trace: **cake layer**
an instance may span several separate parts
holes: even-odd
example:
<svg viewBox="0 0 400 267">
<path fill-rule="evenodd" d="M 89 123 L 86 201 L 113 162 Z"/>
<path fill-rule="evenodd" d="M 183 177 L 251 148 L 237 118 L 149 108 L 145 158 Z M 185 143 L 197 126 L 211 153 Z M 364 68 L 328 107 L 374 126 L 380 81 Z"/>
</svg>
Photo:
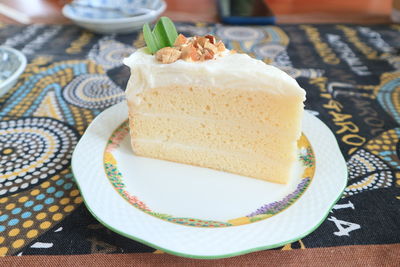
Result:
<svg viewBox="0 0 400 267">
<path fill-rule="evenodd" d="M 180 143 L 182 144 L 207 147 L 227 152 L 241 152 L 273 157 L 277 159 L 292 159 L 296 157 L 294 152 L 296 148 L 296 137 L 290 136 L 286 136 L 282 130 L 273 126 L 266 125 L 261 129 L 250 124 L 245 123 L 228 121 L 220 121 L 202 118 L 190 117 L 186 115 L 150 114 L 136 114 L 130 117 L 130 126 L 132 138 L 139 139 L 147 139 L 162 140 L 165 142 Z"/>
<path fill-rule="evenodd" d="M 185 146 L 185 145 L 148 140 L 138 139 L 132 139 L 132 146 L 136 155 L 194 165 L 202 167 L 206 167 L 237 174 L 279 183 L 287 183 L 288 179 L 290 178 L 295 161 L 291 160 L 285 161 L 280 160 L 278 161 L 265 157 L 256 157 L 252 154 L 248 154 L 238 153 L 240 154 L 225 153 L 207 148 L 201 147 Z"/>
<path fill-rule="evenodd" d="M 179 115 L 183 114 L 195 117 L 202 117 L 221 121 L 228 120 L 238 120 L 247 122 L 258 127 L 262 127 L 267 124 L 281 128 L 288 134 L 296 135 L 296 140 L 299 136 L 300 128 L 300 121 L 294 118 L 301 117 L 303 110 L 303 100 L 301 96 L 286 95 L 271 95 L 264 91 L 249 90 L 248 88 L 237 89 L 233 88 L 213 88 L 193 85 L 189 87 L 183 85 L 178 84 L 167 87 L 153 88 L 149 88 L 138 96 L 139 102 L 128 98 L 128 102 L 131 113 L 158 113 L 175 114 Z"/>
<path fill-rule="evenodd" d="M 279 69 L 243 54 L 232 54 L 228 51 L 221 57 L 201 62 L 188 62 L 181 60 L 168 64 L 162 64 L 142 49 L 131 55 L 124 63 L 131 67 L 131 75 L 126 92 L 129 109 L 131 141 L 134 152 L 139 155 L 207 167 L 280 183 L 286 183 L 296 160 L 296 142 L 301 133 L 301 123 L 305 97 L 305 92 L 294 79 Z"/>
</svg>

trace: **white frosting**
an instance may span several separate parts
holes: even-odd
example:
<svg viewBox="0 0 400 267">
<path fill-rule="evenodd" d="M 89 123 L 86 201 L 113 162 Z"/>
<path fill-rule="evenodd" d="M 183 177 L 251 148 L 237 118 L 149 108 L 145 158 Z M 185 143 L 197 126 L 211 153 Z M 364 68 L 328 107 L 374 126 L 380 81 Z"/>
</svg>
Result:
<svg viewBox="0 0 400 267">
<path fill-rule="evenodd" d="M 284 72 L 277 68 L 243 54 L 235 53 L 236 54 L 227 53 L 211 60 L 192 62 L 180 60 L 170 64 L 163 64 L 157 61 L 154 55 L 147 53 L 145 47 L 138 50 L 128 57 L 124 59 L 123 63 L 131 68 L 131 76 L 127 88 L 127 98 L 140 103 L 140 98 L 139 94 L 148 88 L 152 88 L 164 86 L 168 86 L 172 84 L 193 85 L 201 85 L 207 87 L 230 88 L 245 88 L 249 90 L 260 90 L 267 91 L 273 94 L 287 94 L 299 96 L 305 99 L 305 92 L 294 79 Z"/>
</svg>

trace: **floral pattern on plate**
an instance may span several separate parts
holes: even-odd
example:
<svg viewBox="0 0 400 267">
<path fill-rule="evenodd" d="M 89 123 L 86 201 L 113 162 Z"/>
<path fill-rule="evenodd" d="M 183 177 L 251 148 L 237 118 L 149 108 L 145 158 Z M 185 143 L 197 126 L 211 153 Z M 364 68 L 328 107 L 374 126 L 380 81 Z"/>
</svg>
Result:
<svg viewBox="0 0 400 267">
<path fill-rule="evenodd" d="M 118 168 L 118 163 L 113 155 L 113 151 L 119 148 L 120 144 L 129 133 L 129 129 L 128 120 L 126 120 L 112 133 L 108 140 L 104 153 L 104 168 L 107 177 L 116 191 L 126 200 L 135 207 L 146 213 L 166 221 L 187 226 L 202 227 L 223 227 L 247 224 L 266 219 L 275 215 L 286 209 L 293 204 L 296 200 L 300 198 L 311 182 L 313 178 L 315 170 L 315 157 L 310 143 L 304 133 L 298 141 L 299 156 L 299 160 L 305 168 L 299 183 L 294 191 L 287 195 L 281 200 L 266 204 L 257 209 L 253 212 L 245 216 L 225 221 L 204 220 L 195 218 L 177 217 L 167 214 L 154 211 L 134 195 L 127 191 L 123 179 L 123 175 Z"/>
</svg>

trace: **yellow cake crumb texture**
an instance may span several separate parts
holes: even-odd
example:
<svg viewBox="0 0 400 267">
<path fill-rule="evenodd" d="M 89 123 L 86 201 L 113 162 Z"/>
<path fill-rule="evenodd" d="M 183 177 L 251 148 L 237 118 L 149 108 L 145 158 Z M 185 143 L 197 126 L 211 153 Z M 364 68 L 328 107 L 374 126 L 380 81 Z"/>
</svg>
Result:
<svg viewBox="0 0 400 267">
<path fill-rule="evenodd" d="M 132 148 L 136 155 L 161 159 L 215 169 L 273 182 L 285 184 L 289 180 L 297 158 L 297 142 L 301 134 L 301 123 L 304 106 L 305 92 L 294 79 L 278 69 L 244 55 L 238 54 L 227 54 L 219 59 L 200 62 L 189 62 L 179 59 L 171 64 L 163 64 L 157 61 L 153 55 L 149 55 L 143 50 L 138 50 L 124 62 L 131 67 L 131 78 L 126 89 L 129 111 L 130 131 Z M 179 42 L 186 42 L 181 36 Z"/>
</svg>

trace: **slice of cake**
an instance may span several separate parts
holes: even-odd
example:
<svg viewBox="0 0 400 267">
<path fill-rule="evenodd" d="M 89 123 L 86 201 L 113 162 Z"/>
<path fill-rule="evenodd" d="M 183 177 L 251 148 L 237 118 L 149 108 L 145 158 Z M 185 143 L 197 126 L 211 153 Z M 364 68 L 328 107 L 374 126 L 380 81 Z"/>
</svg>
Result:
<svg viewBox="0 0 400 267">
<path fill-rule="evenodd" d="M 211 36 L 186 38 L 180 34 L 173 47 L 160 48 L 153 56 L 147 48 L 139 49 L 123 62 L 131 68 L 131 76 L 127 86 L 126 95 L 129 108 L 129 119 L 132 148 L 136 155 L 195 165 L 279 183 L 287 183 L 297 158 L 297 141 L 301 134 L 301 123 L 305 96 L 305 92 L 296 81 L 284 72 L 259 60 L 254 59 L 245 54 L 234 53 L 226 49 L 224 45 Z"/>
</svg>

